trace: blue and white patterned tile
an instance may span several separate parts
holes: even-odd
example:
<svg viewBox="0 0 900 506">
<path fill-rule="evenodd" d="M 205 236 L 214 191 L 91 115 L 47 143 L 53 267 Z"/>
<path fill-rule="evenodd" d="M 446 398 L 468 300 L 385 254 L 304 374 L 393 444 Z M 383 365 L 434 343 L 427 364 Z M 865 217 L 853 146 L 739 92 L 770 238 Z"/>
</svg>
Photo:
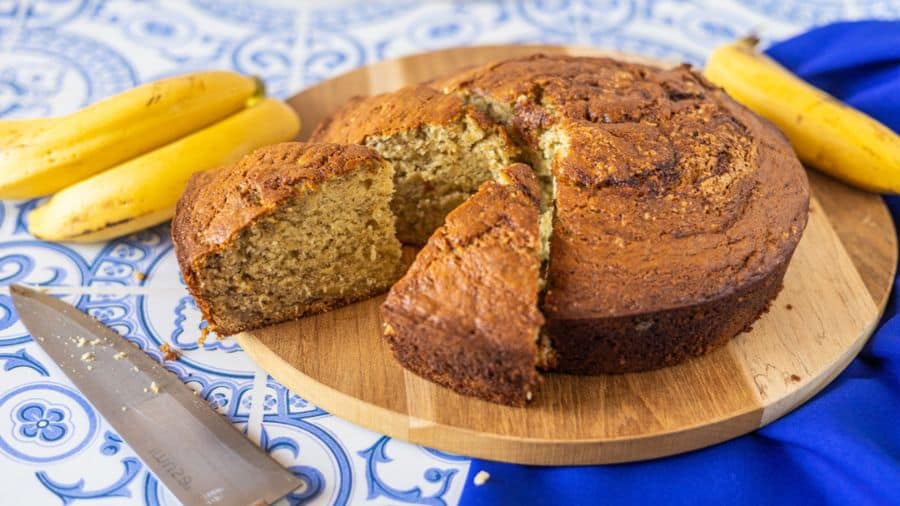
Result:
<svg viewBox="0 0 900 506">
<path fill-rule="evenodd" d="M 716 44 L 753 31 L 767 41 L 786 37 L 806 27 L 838 19 L 900 16 L 900 3 L 875 0 L 699 0 L 506 0 L 469 2 L 393 0 L 292 1 L 288 0 L 0 0 L 0 118 L 61 115 L 139 83 L 196 69 L 229 68 L 262 76 L 271 94 L 284 98 L 303 87 L 379 59 L 457 45 L 509 43 L 551 43 L 591 45 L 700 65 Z M 17 281 L 41 286 L 101 319 L 155 357 L 160 358 L 159 345 L 169 341 L 185 352 L 180 360 L 165 365 L 280 462 L 302 477 L 305 485 L 290 498 L 292 504 L 457 504 L 471 461 L 375 434 L 326 413 L 262 374 L 232 340 L 198 342 L 203 322 L 178 273 L 166 225 L 101 245 L 64 245 L 39 242 L 27 234 L 27 214 L 39 201 L 0 203 L 0 504 L 67 504 L 71 503 L 173 505 L 176 501 L 29 337 L 14 315 L 6 286 Z"/>
</svg>

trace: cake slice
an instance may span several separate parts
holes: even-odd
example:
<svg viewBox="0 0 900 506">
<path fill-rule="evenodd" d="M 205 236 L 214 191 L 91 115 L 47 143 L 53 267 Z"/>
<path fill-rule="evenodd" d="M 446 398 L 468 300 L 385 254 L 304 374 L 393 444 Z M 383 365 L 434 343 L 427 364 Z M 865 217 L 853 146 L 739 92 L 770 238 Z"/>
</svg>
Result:
<svg viewBox="0 0 900 506">
<path fill-rule="evenodd" d="M 520 406 L 530 399 L 540 377 L 537 370 L 548 355 L 539 347 L 539 333 L 544 320 L 538 307 L 544 251 L 540 223 L 540 189 L 531 169 L 522 163 L 502 169 L 497 182 L 484 182 L 474 196 L 448 214 L 444 224 L 434 232 L 404 277 L 394 285 L 382 307 L 386 338 L 397 360 L 412 372 L 460 393 L 499 403 Z"/>
<path fill-rule="evenodd" d="M 178 204 L 172 230 L 176 254 L 186 284 L 213 331 L 223 336 L 331 309 L 383 292 L 401 275 L 400 244 L 396 238 L 390 204 L 393 188 L 391 167 L 371 148 L 294 142 L 261 148 L 228 167 L 195 175 Z"/>
</svg>

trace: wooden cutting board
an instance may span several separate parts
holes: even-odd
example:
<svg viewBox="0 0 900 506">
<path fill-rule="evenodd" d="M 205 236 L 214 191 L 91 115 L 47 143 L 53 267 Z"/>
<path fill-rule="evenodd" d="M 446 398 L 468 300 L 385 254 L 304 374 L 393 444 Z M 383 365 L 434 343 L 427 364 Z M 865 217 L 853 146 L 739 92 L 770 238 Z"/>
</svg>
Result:
<svg viewBox="0 0 900 506">
<path fill-rule="evenodd" d="M 375 431 L 445 451 L 501 461 L 549 465 L 613 463 L 661 457 L 714 444 L 754 430 L 792 411 L 827 385 L 855 357 L 871 333 L 886 302 L 897 261 L 897 243 L 893 223 L 881 198 L 853 189 L 811 172 L 813 194 L 808 226 L 789 267 L 781 294 L 750 332 L 742 334 L 720 350 L 678 366 L 645 373 L 589 377 L 548 374 L 527 408 L 511 408 L 461 396 L 405 371 L 393 359 L 381 336 L 380 297 L 321 315 L 244 334 L 238 340 L 251 357 L 277 380 L 329 412 Z M 536 46 L 493 46 L 455 49 L 411 56 L 365 67 L 314 86 L 289 100 L 303 118 L 302 138 L 306 138 L 321 118 L 352 96 L 381 92 L 494 59 L 536 52 L 603 54 L 593 49 Z"/>
</svg>

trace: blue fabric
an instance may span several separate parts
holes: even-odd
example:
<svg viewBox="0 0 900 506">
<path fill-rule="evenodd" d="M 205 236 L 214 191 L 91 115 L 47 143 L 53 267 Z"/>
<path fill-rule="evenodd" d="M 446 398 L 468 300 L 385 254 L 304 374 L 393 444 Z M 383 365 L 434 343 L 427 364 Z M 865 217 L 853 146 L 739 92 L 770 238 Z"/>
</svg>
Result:
<svg viewBox="0 0 900 506">
<path fill-rule="evenodd" d="M 558 468 L 522 466 L 485 461 L 473 461 L 461 505 L 516 504 L 633 504 L 674 505 L 714 504 L 751 505 L 785 504 L 886 505 L 900 502 L 900 313 L 896 292 L 892 294 L 881 325 L 858 358 L 824 391 L 794 412 L 756 432 L 716 446 L 673 457 L 631 464 Z M 900 21 L 868 21 L 827 25 L 771 47 L 768 53 L 805 79 L 900 131 Z M 887 197 L 895 224 L 900 222 L 900 197 Z M 478 487 L 471 485 L 473 475 L 482 469 L 490 473 L 488 484 Z"/>
</svg>

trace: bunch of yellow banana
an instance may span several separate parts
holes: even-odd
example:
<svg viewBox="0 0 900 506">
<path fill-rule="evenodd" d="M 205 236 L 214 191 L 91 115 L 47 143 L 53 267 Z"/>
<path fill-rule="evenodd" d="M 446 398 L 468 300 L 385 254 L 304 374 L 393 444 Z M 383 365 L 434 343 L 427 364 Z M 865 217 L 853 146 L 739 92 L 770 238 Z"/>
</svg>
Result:
<svg viewBox="0 0 900 506">
<path fill-rule="evenodd" d="M 878 121 L 847 105 L 800 79 L 772 59 L 756 50 L 756 40 L 748 37 L 714 50 L 707 62 L 704 74 L 710 81 L 722 87 L 736 100 L 777 125 L 787 136 L 802 161 L 850 184 L 872 191 L 887 193 L 900 193 L 900 136 Z"/>
<path fill-rule="evenodd" d="M 277 100 L 265 98 L 260 81 L 236 73 L 223 71 L 197 73 L 166 79 L 135 88 L 64 117 L 44 119 L 0 121 L 0 198 L 30 198 L 58 192 L 28 216 L 29 231 L 37 237 L 49 240 L 98 241 L 122 235 L 169 220 L 191 174 L 230 163 L 256 148 L 294 138 L 300 129 L 299 118 L 289 106 Z"/>
</svg>

